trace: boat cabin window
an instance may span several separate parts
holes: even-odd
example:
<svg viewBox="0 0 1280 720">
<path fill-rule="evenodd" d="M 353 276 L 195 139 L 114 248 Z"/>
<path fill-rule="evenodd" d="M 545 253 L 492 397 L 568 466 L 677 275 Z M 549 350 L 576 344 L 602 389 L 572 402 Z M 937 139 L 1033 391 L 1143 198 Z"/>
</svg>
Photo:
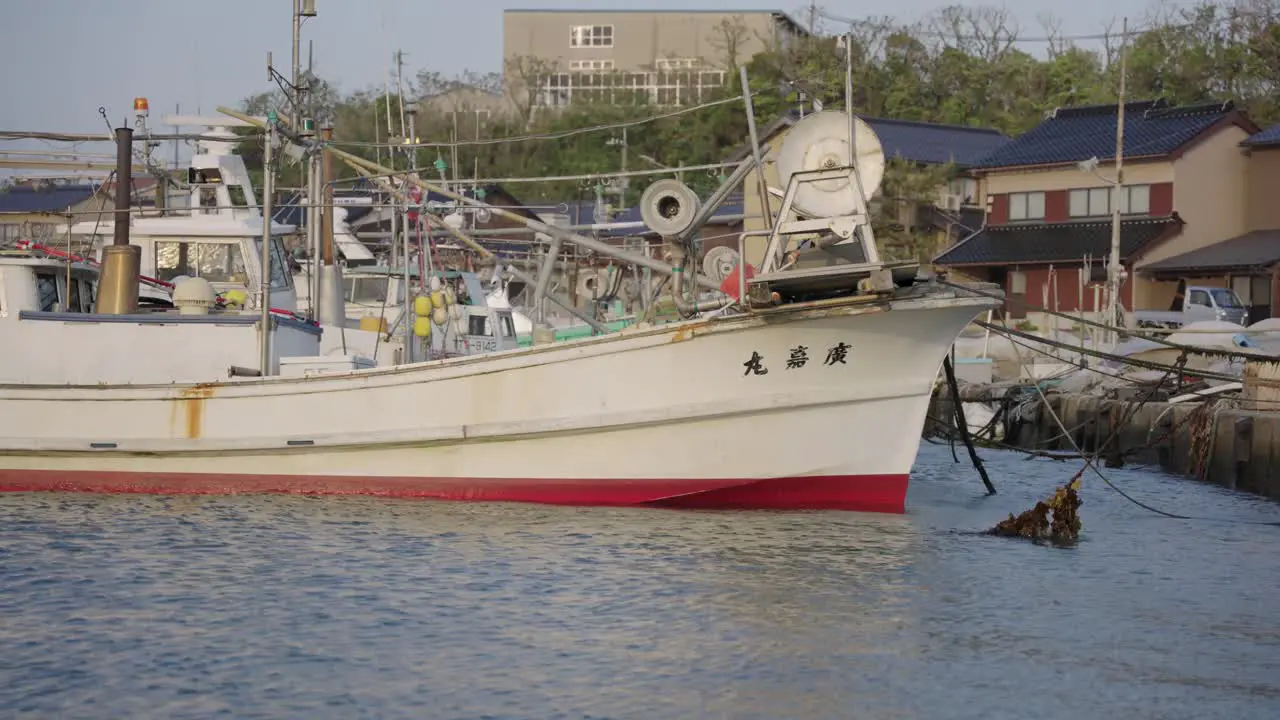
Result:
<svg viewBox="0 0 1280 720">
<path fill-rule="evenodd" d="M 389 281 L 389 277 L 349 277 L 344 279 L 344 288 L 347 302 L 361 304 L 375 304 L 384 302 L 388 296 L 387 288 Z"/>
<path fill-rule="evenodd" d="M 95 287 L 93 283 L 74 276 L 68 288 L 65 273 L 37 272 L 35 276 L 38 309 L 43 312 L 93 313 L 95 308 Z"/>
<path fill-rule="evenodd" d="M 271 248 L 270 289 L 275 290 L 284 290 L 292 287 L 292 279 L 290 269 L 290 259 L 280 237 L 272 237 Z M 256 238 L 253 244 L 254 250 L 260 257 L 261 247 L 261 240 Z"/>
<path fill-rule="evenodd" d="M 67 312 L 83 312 L 83 308 L 81 302 L 80 283 L 73 279 L 68 288 L 68 301 L 66 307 Z"/>
<path fill-rule="evenodd" d="M 212 283 L 230 283 L 248 285 L 248 278 L 239 243 L 170 241 L 155 243 L 155 266 L 159 279 L 169 281 L 176 277 L 185 275 L 200 277 Z"/>
<path fill-rule="evenodd" d="M 503 338 L 515 338 L 516 336 L 513 320 L 511 314 L 506 312 L 498 314 L 501 330 L 501 334 Z"/>
<path fill-rule="evenodd" d="M 59 303 L 60 296 L 56 274 L 36 273 L 36 280 L 37 300 L 39 310 L 43 312 L 54 312 Z"/>
<path fill-rule="evenodd" d="M 492 332 L 489 326 L 489 319 L 487 315 L 479 314 L 471 314 L 469 318 L 468 334 L 475 336 L 492 336 Z"/>
<path fill-rule="evenodd" d="M 212 187 L 203 187 L 199 189 L 199 205 L 201 209 L 201 214 L 216 214 L 218 202 L 216 188 Z"/>
<path fill-rule="evenodd" d="M 78 279 L 74 282 L 81 288 L 79 293 L 82 306 L 82 312 L 89 313 L 94 313 L 96 309 L 96 283 L 88 280 Z"/>
</svg>

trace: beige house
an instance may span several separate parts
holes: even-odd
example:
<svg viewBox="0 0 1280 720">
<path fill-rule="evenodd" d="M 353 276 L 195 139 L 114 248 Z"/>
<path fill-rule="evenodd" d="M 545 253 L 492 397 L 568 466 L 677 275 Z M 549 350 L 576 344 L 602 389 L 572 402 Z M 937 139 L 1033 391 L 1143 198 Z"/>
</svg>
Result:
<svg viewBox="0 0 1280 720">
<path fill-rule="evenodd" d="M 982 160 L 973 169 L 986 212 L 984 227 L 935 258 L 935 264 L 1003 285 L 1008 298 L 1006 308 L 1012 318 L 1025 318 L 1042 329 L 1050 322 L 1046 315 L 1028 311 L 1028 305 L 1068 313 L 1095 313 L 1106 307 L 1104 266 L 1111 248 L 1117 106 L 1102 105 L 1057 109 L 1044 122 Z M 1169 309 L 1177 288 L 1177 278 L 1156 271 L 1161 261 L 1206 247 L 1245 232 L 1249 159 L 1240 144 L 1259 129 L 1229 102 L 1177 107 L 1161 101 L 1136 101 L 1125 105 L 1124 182 L 1121 197 L 1120 259 L 1126 274 L 1120 299 L 1124 309 Z M 1212 284 L 1230 284 L 1230 278 L 1220 275 Z"/>
<path fill-rule="evenodd" d="M 641 98 L 654 105 L 674 105 L 697 101 L 731 81 L 726 70 L 773 46 L 784 46 L 806 31 L 785 13 L 778 11 L 663 11 L 602 9 L 594 10 L 506 10 L 503 15 L 504 71 L 508 83 L 518 83 L 536 88 L 532 95 L 535 106 L 557 107 L 583 101 L 625 103 Z"/>
<path fill-rule="evenodd" d="M 1245 174 L 1227 185 L 1234 192 L 1240 179 L 1245 184 L 1238 197 L 1222 198 L 1229 208 L 1242 200 L 1243 205 L 1240 224 L 1235 227 L 1237 234 L 1219 242 L 1146 264 L 1139 271 L 1166 280 L 1181 280 L 1200 285 L 1231 287 L 1249 309 L 1251 321 L 1280 316 L 1280 204 L 1277 200 L 1277 190 L 1280 186 L 1280 124 L 1246 138 L 1240 145 L 1239 151 L 1244 160 Z M 1229 151 L 1224 156 L 1233 157 Z"/>
</svg>

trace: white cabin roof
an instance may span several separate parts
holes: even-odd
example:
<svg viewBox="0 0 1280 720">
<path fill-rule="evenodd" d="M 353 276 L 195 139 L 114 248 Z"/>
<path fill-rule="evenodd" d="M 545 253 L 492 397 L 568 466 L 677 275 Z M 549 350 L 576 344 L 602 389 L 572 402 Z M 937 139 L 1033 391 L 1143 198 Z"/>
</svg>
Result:
<svg viewBox="0 0 1280 720">
<path fill-rule="evenodd" d="M 130 219 L 130 234 L 149 237 L 261 237 L 263 229 L 261 218 L 250 221 L 227 216 L 207 215 L 175 216 L 142 218 L 134 217 Z M 112 236 L 114 223 L 86 221 L 73 225 L 70 231 L 73 235 L 85 235 Z M 272 235 L 285 235 L 298 231 L 296 226 L 272 221 Z"/>
</svg>

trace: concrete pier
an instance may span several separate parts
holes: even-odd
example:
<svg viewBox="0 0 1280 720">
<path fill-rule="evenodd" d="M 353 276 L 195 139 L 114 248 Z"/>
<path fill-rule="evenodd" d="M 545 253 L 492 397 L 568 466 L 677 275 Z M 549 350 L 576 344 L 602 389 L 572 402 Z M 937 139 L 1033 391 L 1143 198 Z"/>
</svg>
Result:
<svg viewBox="0 0 1280 720">
<path fill-rule="evenodd" d="M 1157 465 L 1165 471 L 1280 500 L 1280 412 L 1240 409 L 1227 400 L 1176 403 L 1108 399 L 1090 395 L 1052 393 L 1047 396 L 1052 413 L 1036 398 L 1023 405 L 1017 417 L 1005 421 L 1006 434 L 1003 443 L 1017 449 L 1071 454 L 1077 445 L 1084 453 L 1098 455 L 1104 466 Z M 936 438 L 954 430 L 953 402 L 944 388 L 935 394 L 923 433 Z M 1069 441 L 1052 415 L 1056 414 L 1069 433 Z M 1119 429 L 1112 443 L 1106 443 L 1118 423 Z"/>
</svg>

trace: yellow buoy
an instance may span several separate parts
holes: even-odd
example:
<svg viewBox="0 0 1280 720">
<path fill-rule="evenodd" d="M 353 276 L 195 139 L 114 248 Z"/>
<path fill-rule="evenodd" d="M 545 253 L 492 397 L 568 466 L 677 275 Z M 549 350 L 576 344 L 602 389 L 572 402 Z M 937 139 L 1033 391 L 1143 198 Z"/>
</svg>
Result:
<svg viewBox="0 0 1280 720">
<path fill-rule="evenodd" d="M 432 310 L 430 298 L 423 296 L 419 296 L 414 298 L 414 309 L 415 315 L 422 317 L 426 317 L 430 315 Z"/>
<path fill-rule="evenodd" d="M 431 293 L 431 303 L 436 308 L 443 308 L 445 305 L 445 296 L 442 291 L 436 290 Z"/>
<path fill-rule="evenodd" d="M 360 318 L 359 328 L 363 331 L 367 331 L 386 332 L 386 321 L 385 317 L 379 317 L 371 315 L 367 315 Z"/>
<path fill-rule="evenodd" d="M 425 317 L 416 317 L 413 326 L 414 335 L 421 338 L 428 338 L 431 334 L 431 323 L 429 318 Z"/>
</svg>

